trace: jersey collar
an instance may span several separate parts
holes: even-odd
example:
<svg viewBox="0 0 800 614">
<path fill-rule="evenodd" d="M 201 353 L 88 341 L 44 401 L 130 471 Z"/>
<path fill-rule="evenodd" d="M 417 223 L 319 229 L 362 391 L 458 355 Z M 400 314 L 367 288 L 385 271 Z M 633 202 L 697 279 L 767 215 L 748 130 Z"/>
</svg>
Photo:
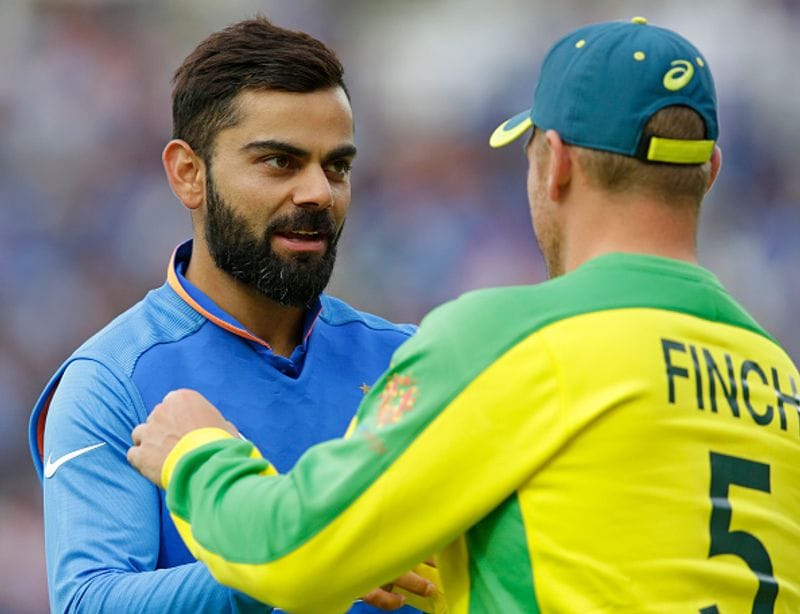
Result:
<svg viewBox="0 0 800 614">
<path fill-rule="evenodd" d="M 184 301 L 199 313 L 218 326 L 234 334 L 271 350 L 270 345 L 264 340 L 250 332 L 232 316 L 219 307 L 212 299 L 196 286 L 186 279 L 184 274 L 191 258 L 192 248 L 192 239 L 177 246 L 172 255 L 167 272 L 167 283 Z M 322 310 L 321 300 L 318 296 L 312 305 L 306 312 L 304 322 L 303 339 L 301 345 L 297 347 L 293 353 L 292 360 L 299 351 L 304 353 L 311 333 Z"/>
</svg>

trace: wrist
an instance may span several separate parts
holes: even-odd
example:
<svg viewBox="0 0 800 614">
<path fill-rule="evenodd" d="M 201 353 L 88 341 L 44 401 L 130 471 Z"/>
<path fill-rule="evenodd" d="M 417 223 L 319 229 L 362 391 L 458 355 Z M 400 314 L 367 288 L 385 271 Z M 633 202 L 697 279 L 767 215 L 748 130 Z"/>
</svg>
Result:
<svg viewBox="0 0 800 614">
<path fill-rule="evenodd" d="M 161 482 L 162 486 L 166 491 L 177 464 L 184 455 L 201 446 L 214 441 L 234 437 L 227 431 L 217 427 L 205 427 L 191 431 L 182 437 L 169 453 L 165 459 L 161 471 Z"/>
</svg>

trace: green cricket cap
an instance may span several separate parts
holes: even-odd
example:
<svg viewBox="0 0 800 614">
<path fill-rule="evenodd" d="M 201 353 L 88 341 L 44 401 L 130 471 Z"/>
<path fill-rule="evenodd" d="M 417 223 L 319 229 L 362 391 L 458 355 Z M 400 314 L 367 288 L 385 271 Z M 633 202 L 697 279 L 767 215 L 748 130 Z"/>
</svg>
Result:
<svg viewBox="0 0 800 614">
<path fill-rule="evenodd" d="M 653 162 L 680 164 L 698 164 L 707 162 L 711 157 L 718 134 L 715 86 L 707 62 L 693 44 L 674 31 L 650 25 L 644 17 L 635 17 L 629 22 L 606 22 L 583 27 L 569 34 L 556 43 L 545 57 L 534 93 L 532 107 L 508 119 L 495 130 L 490 139 L 491 147 L 501 147 L 516 139 L 534 125 L 542 130 L 555 129 L 565 142 L 578 146 L 617 153 Z M 675 105 L 689 107 L 698 113 L 705 122 L 705 138 L 701 140 L 666 139 L 644 134 L 645 123 L 660 109 Z"/>
</svg>

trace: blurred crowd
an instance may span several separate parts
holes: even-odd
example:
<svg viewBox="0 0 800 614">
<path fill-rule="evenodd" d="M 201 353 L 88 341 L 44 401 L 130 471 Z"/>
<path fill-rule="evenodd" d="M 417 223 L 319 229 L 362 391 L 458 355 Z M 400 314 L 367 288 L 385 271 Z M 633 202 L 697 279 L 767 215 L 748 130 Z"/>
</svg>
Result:
<svg viewBox="0 0 800 614">
<path fill-rule="evenodd" d="M 800 4 L 797 0 L 673 2 L 503 0 L 311 1 L 1 0 L 0 5 L 0 419 L 2 475 L 0 479 L 0 613 L 47 612 L 39 489 L 28 455 L 26 430 L 29 410 L 50 374 L 80 342 L 163 280 L 170 252 L 190 233 L 189 216 L 168 189 L 160 164 L 160 152 L 170 135 L 170 75 L 190 49 L 209 32 L 260 11 L 282 26 L 308 31 L 335 48 L 344 63 L 356 118 L 359 155 L 354 168 L 353 202 L 330 292 L 362 308 L 402 322 L 417 322 L 433 306 L 476 287 L 539 282 L 546 275 L 530 229 L 524 186 L 525 159 L 519 148 L 490 151 L 486 138 L 497 123 L 529 104 L 540 55 L 557 37 L 583 23 L 645 14 L 653 23 L 679 29 L 699 46 L 715 73 L 719 95 L 723 171 L 702 213 L 700 259 L 799 361 L 800 331 L 794 309 L 800 302 L 797 266 L 800 261 L 800 75 L 794 61 L 800 54 Z"/>
</svg>

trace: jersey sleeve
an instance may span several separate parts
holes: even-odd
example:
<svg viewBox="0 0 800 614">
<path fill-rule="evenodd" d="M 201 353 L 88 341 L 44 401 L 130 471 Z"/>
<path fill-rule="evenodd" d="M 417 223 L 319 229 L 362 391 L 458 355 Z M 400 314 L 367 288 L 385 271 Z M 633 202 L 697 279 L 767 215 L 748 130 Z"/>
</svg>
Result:
<svg viewBox="0 0 800 614">
<path fill-rule="evenodd" d="M 547 349 L 531 342 L 511 359 L 527 361 L 525 380 L 504 381 L 504 347 L 482 362 L 464 352 L 460 323 L 445 310 L 425 320 L 418 333 L 395 353 L 391 367 L 364 400 L 349 439 L 331 441 L 310 449 L 287 475 L 267 477 L 268 462 L 258 457 L 249 442 L 228 438 L 205 443 L 182 454 L 166 481 L 168 505 L 178 528 L 194 556 L 205 562 L 221 582 L 293 612 L 341 611 L 357 595 L 396 576 L 447 545 L 512 494 L 547 457 L 549 445 L 531 445 L 550 431 L 557 440 L 559 397 Z M 536 388 L 536 399 L 519 392 Z"/>
<path fill-rule="evenodd" d="M 50 603 L 54 612 L 248 612 L 263 612 L 271 609 L 218 584 L 200 562 L 167 569 L 156 569 L 159 550 L 160 503 L 158 490 L 128 466 L 126 457 L 132 427 L 147 417 L 134 387 L 122 376 L 93 360 L 80 359 L 68 366 L 52 399 L 45 428 L 44 441 L 45 468 L 43 481 L 45 542 Z"/>
</svg>

